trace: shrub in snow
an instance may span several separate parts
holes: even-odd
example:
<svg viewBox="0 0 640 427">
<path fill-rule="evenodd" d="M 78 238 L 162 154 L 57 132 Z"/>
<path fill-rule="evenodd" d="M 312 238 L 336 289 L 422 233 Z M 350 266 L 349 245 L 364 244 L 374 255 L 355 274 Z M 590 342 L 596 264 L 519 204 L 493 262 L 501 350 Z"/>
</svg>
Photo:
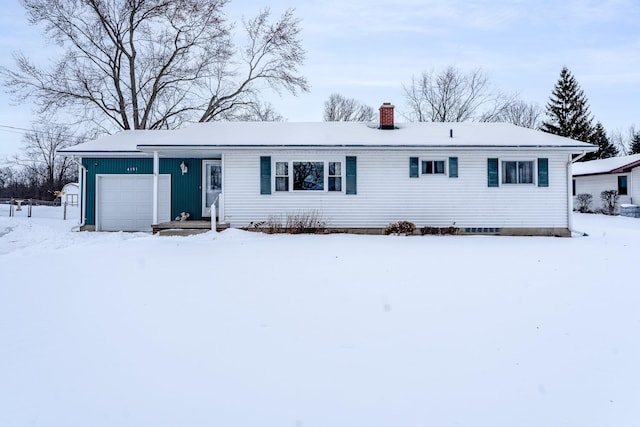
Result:
<svg viewBox="0 0 640 427">
<path fill-rule="evenodd" d="M 284 233 L 283 221 L 281 216 L 271 216 L 265 221 L 251 222 L 250 225 L 249 230 L 260 231 L 266 232 L 270 234 L 279 233 Z"/>
<path fill-rule="evenodd" d="M 304 233 L 320 233 L 325 231 L 326 227 L 326 221 L 323 220 L 321 213 L 316 210 L 311 211 L 305 211 L 294 213 L 288 213 L 286 218 L 285 227 L 286 231 L 293 234 Z"/>
<path fill-rule="evenodd" d="M 590 194 L 586 193 L 581 193 L 576 196 L 577 205 L 576 207 L 577 211 L 581 212 L 582 213 L 586 213 L 591 212 L 591 206 L 593 198 L 594 197 Z"/>
<path fill-rule="evenodd" d="M 602 213 L 609 215 L 614 215 L 617 207 L 619 196 L 617 190 L 606 190 L 601 193 L 601 198 L 603 207 L 602 208 Z"/>
<path fill-rule="evenodd" d="M 394 234 L 401 235 L 399 234 L 412 235 L 416 228 L 414 223 L 407 221 L 401 221 L 394 223 L 390 223 L 385 229 L 385 235 Z"/>
<path fill-rule="evenodd" d="M 249 230 L 262 231 L 272 234 L 277 233 L 285 233 L 294 234 L 307 233 L 314 234 L 326 232 L 326 222 L 319 211 L 314 210 L 312 211 L 304 211 L 292 213 L 288 213 L 283 217 L 282 215 L 276 216 L 271 216 L 265 221 L 251 222 Z"/>
</svg>

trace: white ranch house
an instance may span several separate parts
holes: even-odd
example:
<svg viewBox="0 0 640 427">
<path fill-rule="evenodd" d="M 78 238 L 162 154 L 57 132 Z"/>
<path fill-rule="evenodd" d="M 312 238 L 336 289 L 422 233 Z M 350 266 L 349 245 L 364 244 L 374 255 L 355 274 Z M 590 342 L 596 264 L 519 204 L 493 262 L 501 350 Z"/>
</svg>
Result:
<svg viewBox="0 0 640 427">
<path fill-rule="evenodd" d="M 455 227 L 466 233 L 475 233 L 570 236 L 572 208 L 572 157 L 595 150 L 593 145 L 546 133 L 502 123 L 394 123 L 392 106 L 386 103 L 380 108 L 380 123 L 332 122 L 308 123 L 270 122 L 224 122 L 198 123 L 182 129 L 167 131 L 127 131 L 61 150 L 64 155 L 77 157 L 82 172 L 83 230 L 149 230 L 151 225 L 172 220 L 188 211 L 191 220 L 201 220 L 212 216 L 211 207 L 215 203 L 218 221 L 231 227 L 247 227 L 254 223 L 293 213 L 318 212 L 326 222 L 328 228 L 364 232 L 379 232 L 392 222 L 411 221 L 418 227 Z"/>
<path fill-rule="evenodd" d="M 640 154 L 608 158 L 573 164 L 573 195 L 584 194 L 591 194 L 593 198 L 593 210 L 602 209 L 600 194 L 604 191 L 611 190 L 618 190 L 619 204 L 640 204 Z"/>
</svg>

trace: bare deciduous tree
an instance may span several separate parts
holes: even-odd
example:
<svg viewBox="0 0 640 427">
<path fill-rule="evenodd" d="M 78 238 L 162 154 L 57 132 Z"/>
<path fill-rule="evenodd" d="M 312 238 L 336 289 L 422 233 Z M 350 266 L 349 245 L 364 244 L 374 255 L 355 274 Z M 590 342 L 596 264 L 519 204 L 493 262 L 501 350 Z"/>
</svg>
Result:
<svg viewBox="0 0 640 427">
<path fill-rule="evenodd" d="M 501 110 L 505 100 L 504 95 L 492 88 L 486 74 L 477 68 L 466 74 L 454 66 L 450 66 L 440 72 L 424 71 L 417 79 L 414 75 L 409 85 L 403 85 L 404 93 L 409 109 L 407 116 L 408 120 L 423 122 L 427 121 L 440 122 L 458 122 L 474 120 L 488 120 L 496 112 Z"/>
<path fill-rule="evenodd" d="M 274 107 L 270 103 L 262 102 L 256 99 L 254 101 L 249 103 L 244 107 L 242 109 L 230 110 L 220 114 L 219 118 L 223 120 L 232 121 L 285 121 L 284 117 L 274 109 Z"/>
<path fill-rule="evenodd" d="M 541 123 L 541 118 L 543 111 L 539 105 L 534 103 L 527 103 L 521 100 L 513 99 L 515 100 L 508 101 L 494 114 L 481 121 L 503 122 L 510 123 L 515 125 L 532 129 L 538 129 Z"/>
<path fill-rule="evenodd" d="M 625 152 L 631 155 L 636 154 L 640 154 L 640 130 L 636 130 L 635 126 L 633 125 L 629 128 L 629 132 L 628 143 L 625 145 L 629 147 Z"/>
<path fill-rule="evenodd" d="M 39 181 L 49 190 L 59 190 L 65 184 L 73 180 L 77 171 L 71 159 L 58 153 L 58 150 L 77 144 L 84 139 L 74 135 L 67 126 L 49 123 L 34 124 L 32 131 L 24 135 L 24 153 L 26 157 L 25 161 L 16 160 L 25 167 L 29 175 L 37 176 Z"/>
<path fill-rule="evenodd" d="M 362 103 L 353 98 L 347 98 L 339 94 L 335 93 L 330 95 L 329 99 L 324 104 L 324 112 L 323 117 L 324 121 L 353 121 L 366 122 L 374 120 L 375 116 L 375 112 L 373 108 Z"/>
<path fill-rule="evenodd" d="M 85 137 L 76 137 L 67 126 L 53 123 L 39 123 L 32 126 L 32 130 L 24 135 L 23 140 L 24 144 L 22 156 L 14 156 L 13 164 L 22 170 L 30 187 L 35 191 L 35 196 L 43 198 L 62 188 L 63 185 L 76 179 L 77 170 L 70 158 L 65 157 L 56 151 L 71 146 L 83 141 Z"/>
<path fill-rule="evenodd" d="M 271 23 L 269 9 L 264 9 L 254 18 L 243 23 L 248 36 L 246 46 L 235 47 L 231 40 L 232 26 L 225 21 L 223 9 L 228 0 L 22 0 L 31 24 L 45 23 L 45 33 L 65 49 L 65 53 L 48 68 L 40 68 L 22 54 L 16 54 L 17 70 L 0 69 L 6 85 L 17 99 L 32 99 L 42 112 L 64 108 L 68 111 L 75 111 L 105 129 L 148 129 L 173 128 L 188 120 L 212 121 L 254 105 L 257 94 L 264 88 L 283 89 L 295 94 L 299 90 L 308 91 L 307 79 L 299 75 L 298 68 L 303 62 L 305 54 L 299 41 L 300 26 L 291 9 Z"/>
</svg>

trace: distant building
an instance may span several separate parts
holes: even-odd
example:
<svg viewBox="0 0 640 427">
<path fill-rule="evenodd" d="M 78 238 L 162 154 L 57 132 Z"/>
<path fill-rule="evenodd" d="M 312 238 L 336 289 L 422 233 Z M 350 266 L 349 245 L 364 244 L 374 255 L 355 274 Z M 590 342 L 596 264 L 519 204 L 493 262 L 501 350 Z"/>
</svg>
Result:
<svg viewBox="0 0 640 427">
<path fill-rule="evenodd" d="M 608 158 L 573 164 L 573 195 L 584 194 L 591 194 L 593 198 L 593 209 L 598 210 L 602 208 L 600 195 L 603 191 L 612 190 L 618 190 L 619 204 L 640 204 L 640 154 Z"/>
</svg>

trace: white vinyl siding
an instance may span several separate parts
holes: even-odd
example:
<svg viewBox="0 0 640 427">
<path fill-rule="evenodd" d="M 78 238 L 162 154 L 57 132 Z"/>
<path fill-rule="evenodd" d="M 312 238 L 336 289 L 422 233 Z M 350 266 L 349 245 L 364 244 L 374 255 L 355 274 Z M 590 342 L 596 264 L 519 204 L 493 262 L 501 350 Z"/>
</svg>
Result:
<svg viewBox="0 0 640 427">
<path fill-rule="evenodd" d="M 406 220 L 414 222 L 416 226 L 499 227 L 567 227 L 567 185 L 566 166 L 569 156 L 565 153 L 553 154 L 535 151 L 518 151 L 518 157 L 524 159 L 544 157 L 549 159 L 549 187 L 540 188 L 533 185 L 501 186 L 497 188 L 487 188 L 487 158 L 513 158 L 512 154 L 493 151 L 475 152 L 376 150 L 321 151 L 305 150 L 303 158 L 329 162 L 351 156 L 357 156 L 357 195 L 324 191 L 274 192 L 269 195 L 260 194 L 260 156 L 272 156 L 273 160 L 301 158 L 300 152 L 292 150 L 264 150 L 257 153 L 234 151 L 225 153 L 225 220 L 233 227 L 247 226 L 252 222 L 267 220 L 271 216 L 279 216 L 307 210 L 321 212 L 329 227 L 384 227 L 391 222 Z M 410 157 L 429 159 L 446 159 L 452 156 L 458 157 L 458 179 L 411 179 L 408 168 Z"/>
<path fill-rule="evenodd" d="M 631 203 L 636 204 L 640 204 L 640 167 L 635 167 L 637 168 L 632 169 L 630 174 L 630 178 L 628 182 L 629 187 L 629 191 Z"/>
</svg>

